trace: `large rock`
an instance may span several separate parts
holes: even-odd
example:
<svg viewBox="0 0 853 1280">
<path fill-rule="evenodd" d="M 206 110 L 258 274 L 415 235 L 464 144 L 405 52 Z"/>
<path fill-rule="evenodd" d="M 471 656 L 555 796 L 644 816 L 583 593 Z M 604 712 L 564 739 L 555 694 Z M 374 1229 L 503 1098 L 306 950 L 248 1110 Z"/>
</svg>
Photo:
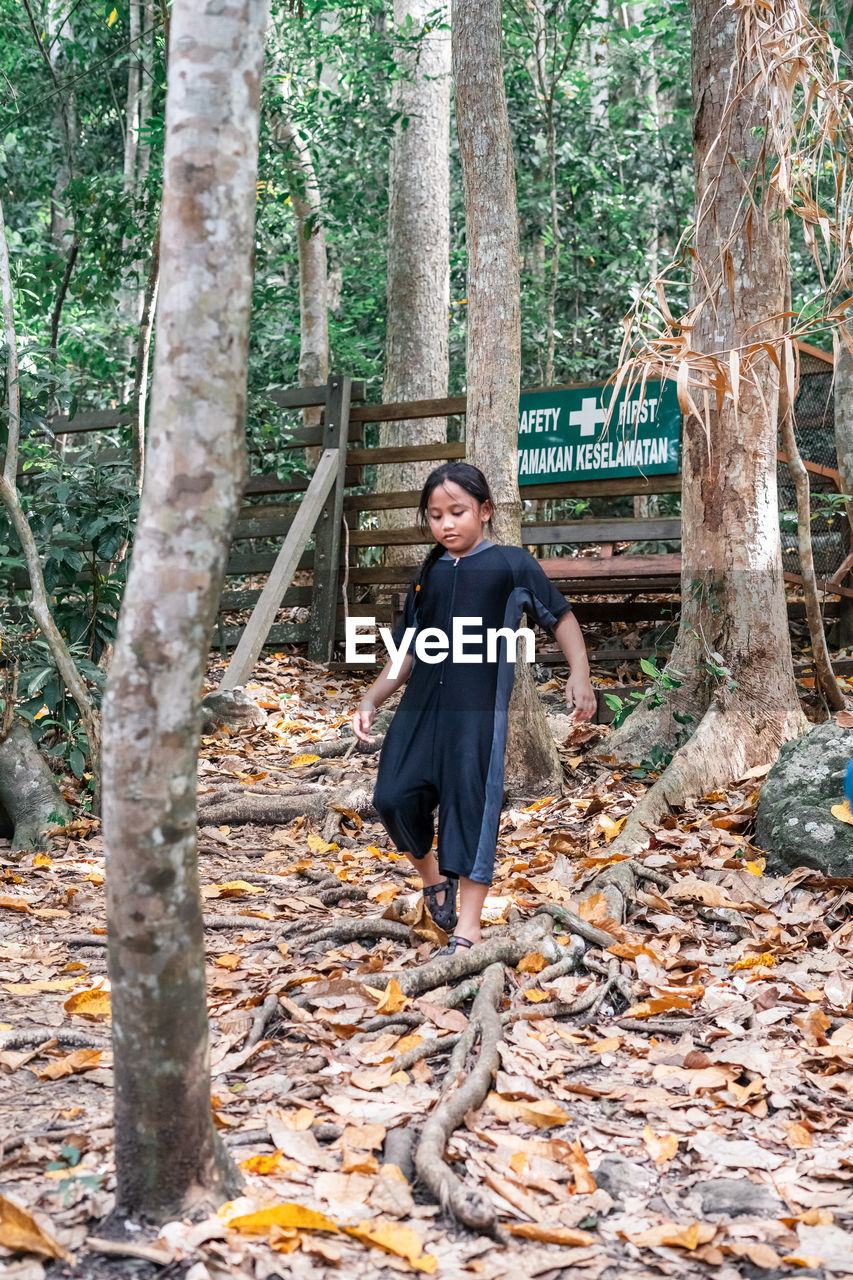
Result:
<svg viewBox="0 0 853 1280">
<path fill-rule="evenodd" d="M 202 732 L 208 734 L 226 727 L 231 732 L 257 728 L 266 724 L 267 718 L 266 714 L 249 695 L 239 688 L 228 690 L 215 690 L 206 695 L 202 702 Z"/>
<path fill-rule="evenodd" d="M 762 789 L 757 813 L 755 844 L 769 853 L 767 870 L 780 874 L 799 866 L 808 866 L 832 875 L 853 875 L 853 827 L 832 816 L 831 808 L 844 802 L 844 775 L 848 763 L 853 756 L 853 732 L 828 721 L 799 738 L 785 744 Z"/>
</svg>

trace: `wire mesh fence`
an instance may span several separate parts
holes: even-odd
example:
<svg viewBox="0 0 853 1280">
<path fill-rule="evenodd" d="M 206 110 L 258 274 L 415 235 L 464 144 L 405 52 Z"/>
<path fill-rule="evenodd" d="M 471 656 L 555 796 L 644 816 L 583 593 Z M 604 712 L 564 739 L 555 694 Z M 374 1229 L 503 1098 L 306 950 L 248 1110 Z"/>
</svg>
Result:
<svg viewBox="0 0 853 1280">
<path fill-rule="evenodd" d="M 813 357 L 802 357 L 799 391 L 795 403 L 795 427 L 798 446 L 803 460 L 837 471 L 837 458 L 834 433 L 834 399 L 832 366 Z M 833 509 L 826 497 L 837 492 L 833 479 L 810 471 L 812 543 L 816 575 L 820 578 L 831 578 L 847 554 L 847 522 L 843 512 Z M 798 548 L 795 487 L 787 463 L 779 462 L 777 469 L 778 498 L 784 569 L 798 574 L 801 570 Z"/>
</svg>

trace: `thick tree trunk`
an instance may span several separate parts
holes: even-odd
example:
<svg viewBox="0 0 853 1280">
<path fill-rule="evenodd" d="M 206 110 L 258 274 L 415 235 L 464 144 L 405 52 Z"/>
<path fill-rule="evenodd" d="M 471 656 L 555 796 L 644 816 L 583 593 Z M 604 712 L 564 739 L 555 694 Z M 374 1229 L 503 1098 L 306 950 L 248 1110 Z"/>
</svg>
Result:
<svg viewBox="0 0 853 1280">
<path fill-rule="evenodd" d="M 730 377 L 737 399 L 728 394 L 718 412 L 713 393 L 705 398 L 707 423 L 689 416 L 684 427 L 682 510 L 682 618 L 667 672 L 683 681 L 659 706 L 638 710 L 606 742 L 604 751 L 621 761 L 653 760 L 654 747 L 675 753 L 672 763 L 626 824 L 622 843 L 643 842 L 649 835 L 640 825 L 776 757 L 780 745 L 805 727 L 794 681 L 782 570 L 776 487 L 778 373 L 766 356 L 739 379 L 735 359 Z M 759 163 L 764 104 L 760 93 L 739 94 L 723 140 L 719 137 L 726 102 L 748 82 L 749 66 L 742 67 L 742 82 L 731 84 L 737 55 L 738 13 L 711 0 L 693 0 L 693 80 L 696 207 L 700 211 L 695 239 L 697 261 L 691 305 L 700 308 L 691 336 L 693 350 L 731 364 L 730 352 L 760 342 L 780 341 L 788 270 L 786 225 L 765 184 L 754 195 L 755 205 L 744 199 L 744 186 Z"/>
<path fill-rule="evenodd" d="M 0 743 L 0 820 L 5 813 L 12 827 L 12 854 L 28 850 L 47 848 L 46 831 L 68 820 L 71 812 L 62 796 L 50 770 L 38 751 L 26 726 L 18 721 L 13 724 L 9 733 Z"/>
<path fill-rule="evenodd" d="M 446 396 L 448 383 L 449 235 L 449 148 L 451 45 L 449 32 L 438 29 L 441 22 L 433 18 L 432 29 L 422 37 L 416 52 L 405 50 L 401 56 L 401 75 L 394 87 L 393 108 L 401 114 L 390 147 L 385 371 L 383 396 L 386 403 Z M 437 443 L 447 439 L 447 422 L 444 417 L 380 424 L 380 446 Z M 435 463 L 406 463 L 379 468 L 378 489 L 383 492 L 419 490 Z M 409 19 L 418 30 L 436 7 L 433 0 L 394 0 L 394 21 L 401 28 Z M 410 527 L 414 521 L 414 510 L 402 509 L 379 513 L 378 526 L 386 529 Z M 406 563 L 427 552 L 428 547 L 391 547 L 386 552 L 387 563 Z"/>
<path fill-rule="evenodd" d="M 105 700 L 107 767 L 104 780 L 104 825 L 108 872 L 108 914 L 115 1064 L 116 1217 L 165 1219 L 222 1201 L 239 1180 L 216 1136 L 211 1115 L 204 948 L 196 853 L 196 776 L 203 672 L 245 468 L 246 371 L 257 160 L 258 116 L 267 0 L 230 0 L 199 15 L 195 0 L 176 0 L 172 8 L 161 234 L 161 291 L 147 470 L 133 558 Z"/>
<path fill-rule="evenodd" d="M 452 27 L 456 108 L 466 212 L 468 324 L 467 353 L 467 459 L 487 475 L 495 500 L 494 530 L 497 542 L 520 545 L 521 503 L 517 478 L 517 436 L 520 381 L 520 297 L 516 187 L 502 67 L 500 0 L 454 0 Z M 558 790 L 562 776 L 558 756 L 527 664 L 519 664 L 510 709 L 506 764 L 506 787 L 512 795 Z"/>
</svg>

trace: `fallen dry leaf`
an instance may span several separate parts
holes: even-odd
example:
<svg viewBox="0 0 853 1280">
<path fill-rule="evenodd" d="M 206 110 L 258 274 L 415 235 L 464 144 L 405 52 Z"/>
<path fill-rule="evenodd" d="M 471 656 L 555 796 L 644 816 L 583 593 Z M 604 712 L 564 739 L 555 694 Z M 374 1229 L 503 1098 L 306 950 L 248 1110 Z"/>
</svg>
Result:
<svg viewBox="0 0 853 1280">
<path fill-rule="evenodd" d="M 88 1070 L 98 1066 L 104 1051 L 84 1048 L 75 1050 L 62 1058 L 53 1062 L 42 1071 L 35 1071 L 37 1078 L 43 1080 L 55 1080 L 70 1075 Z"/>
<path fill-rule="evenodd" d="M 538 1128 L 549 1128 L 564 1124 L 570 1119 L 569 1115 L 559 1104 L 549 1098 L 532 1102 L 508 1099 L 495 1092 L 491 1092 L 487 1099 L 487 1104 L 492 1112 L 501 1120 L 519 1120 Z"/>
<path fill-rule="evenodd" d="M 74 1259 L 67 1249 L 39 1225 L 27 1210 L 13 1201 L 0 1194 L 0 1245 L 13 1252 L 26 1252 L 70 1262 Z"/>
<path fill-rule="evenodd" d="M 92 988 L 76 992 L 64 1002 L 63 1007 L 69 1015 L 82 1017 L 95 1021 L 101 1021 L 109 1018 L 111 1013 L 110 996 L 109 992 L 100 988 Z"/>
<path fill-rule="evenodd" d="M 342 1228 L 346 1233 L 364 1243 L 370 1244 L 396 1256 L 404 1258 L 416 1270 L 432 1275 L 438 1267 L 438 1260 L 435 1256 L 424 1253 L 422 1241 L 413 1228 L 398 1223 L 380 1219 L 368 1219 L 355 1226 Z"/>
<path fill-rule="evenodd" d="M 642 1134 L 644 1143 L 655 1164 L 660 1165 L 672 1159 L 678 1151 L 678 1137 L 674 1134 L 664 1134 L 656 1135 L 650 1126 L 646 1125 Z"/>
<path fill-rule="evenodd" d="M 514 1223 L 512 1224 L 503 1224 L 503 1228 L 511 1234 L 528 1240 L 532 1240 L 543 1243 L 550 1243 L 573 1247 L 582 1247 L 595 1243 L 595 1237 L 589 1233 L 581 1230 L 559 1226 L 552 1226 L 542 1223 Z"/>
</svg>

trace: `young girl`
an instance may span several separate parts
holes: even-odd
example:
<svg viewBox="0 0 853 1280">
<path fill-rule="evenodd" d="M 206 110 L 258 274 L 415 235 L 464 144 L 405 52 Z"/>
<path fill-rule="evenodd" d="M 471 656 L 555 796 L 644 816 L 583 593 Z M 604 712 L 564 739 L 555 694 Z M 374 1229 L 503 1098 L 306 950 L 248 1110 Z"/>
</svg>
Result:
<svg viewBox="0 0 853 1280">
<path fill-rule="evenodd" d="M 553 586 L 532 555 L 520 547 L 495 545 L 485 536 L 494 508 L 484 474 L 467 463 L 455 462 L 437 467 L 425 482 L 418 509 L 418 526 L 437 540 L 407 594 L 403 616 L 392 634 L 398 651 L 408 629 L 440 628 L 451 643 L 454 619 L 466 621 L 466 650 L 437 659 L 441 638 L 434 637 L 431 654 L 422 636 L 421 657 L 415 656 L 413 638 L 395 678 L 389 662 L 363 698 L 352 720 L 355 736 L 365 743 L 378 706 L 404 682 L 408 683 L 381 750 L 373 803 L 393 842 L 421 874 L 426 904 L 434 920 L 452 937 L 441 955 L 479 942 L 481 912 L 492 879 L 503 791 L 507 714 L 515 671 L 503 638 L 496 650 L 497 660 L 487 661 L 485 638 L 488 628 L 518 629 L 523 612 L 553 632 L 570 665 L 565 699 L 575 721 L 591 718 L 597 708 L 582 634 L 569 604 Z M 439 806 L 437 860 L 432 851 L 435 805 Z M 456 908 L 457 881 L 461 882 L 459 915 Z M 483 633 L 482 647 L 473 639 Z M 517 658 L 524 659 L 524 640 Z"/>
</svg>

